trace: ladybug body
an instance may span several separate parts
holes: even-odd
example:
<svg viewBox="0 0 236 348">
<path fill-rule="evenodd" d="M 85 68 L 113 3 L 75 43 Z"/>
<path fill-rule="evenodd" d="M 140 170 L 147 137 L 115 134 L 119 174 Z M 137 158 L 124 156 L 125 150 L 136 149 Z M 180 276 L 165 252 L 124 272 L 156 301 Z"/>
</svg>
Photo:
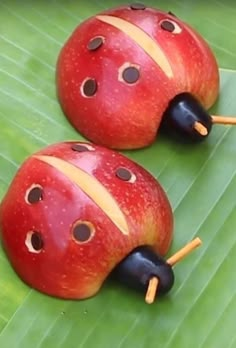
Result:
<svg viewBox="0 0 236 348">
<path fill-rule="evenodd" d="M 78 131 L 92 141 L 109 147 L 122 149 L 139 148 L 150 145 L 155 139 L 163 118 L 171 118 L 166 124 L 175 128 L 191 138 L 204 138 L 211 130 L 211 118 L 202 118 L 195 109 L 195 103 L 189 102 L 193 112 L 180 112 L 180 118 L 172 115 L 170 104 L 177 95 L 189 95 L 206 110 L 212 106 L 218 96 L 219 88 L 219 75 L 217 63 L 213 54 L 205 40 L 192 28 L 172 14 L 137 4 L 105 11 L 86 20 L 77 27 L 65 44 L 60 53 L 57 64 L 57 87 L 59 100 L 65 114 Z M 196 122 L 201 123 L 206 129 L 206 133 L 197 137 Z"/>
<path fill-rule="evenodd" d="M 0 225 L 3 243 L 7 254 L 15 270 L 26 283 L 42 292 L 56 297 L 79 299 L 90 297 L 96 294 L 109 274 L 131 253 L 139 247 L 150 246 L 154 253 L 165 254 L 170 246 L 173 230 L 173 217 L 170 204 L 165 193 L 153 176 L 137 164 L 120 154 L 108 149 L 87 143 L 66 142 L 51 145 L 28 158 L 22 165 L 12 182 L 0 206 Z"/>
</svg>

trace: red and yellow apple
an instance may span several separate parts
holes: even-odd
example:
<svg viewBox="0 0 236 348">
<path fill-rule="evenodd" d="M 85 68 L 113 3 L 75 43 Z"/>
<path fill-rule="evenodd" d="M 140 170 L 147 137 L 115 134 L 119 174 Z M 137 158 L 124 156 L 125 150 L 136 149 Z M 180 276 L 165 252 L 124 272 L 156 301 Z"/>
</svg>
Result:
<svg viewBox="0 0 236 348">
<path fill-rule="evenodd" d="M 89 297 L 97 293 L 104 281 L 120 261 L 136 248 L 142 246 L 151 246 L 155 252 L 164 255 L 170 246 L 173 232 L 173 217 L 171 207 L 166 195 L 161 186 L 153 176 L 139 165 L 122 155 L 106 148 L 86 143 L 65 142 L 49 146 L 29 157 L 18 170 L 0 206 L 0 226 L 3 245 L 14 269 L 26 283 L 42 292 L 58 297 L 80 299 Z"/>
<path fill-rule="evenodd" d="M 206 109 L 212 106 L 218 96 L 219 86 L 219 74 L 216 60 L 210 48 L 204 39 L 190 26 L 172 14 L 138 4 L 134 4 L 105 11 L 86 20 L 78 26 L 66 42 L 59 55 L 56 72 L 58 97 L 63 111 L 70 121 L 79 132 L 92 141 L 112 148 L 123 149 L 139 148 L 150 145 L 155 139 L 163 117 L 170 103 L 175 97 L 184 93 L 190 94 Z M 204 126 L 210 130 L 209 119 Z"/>
</svg>

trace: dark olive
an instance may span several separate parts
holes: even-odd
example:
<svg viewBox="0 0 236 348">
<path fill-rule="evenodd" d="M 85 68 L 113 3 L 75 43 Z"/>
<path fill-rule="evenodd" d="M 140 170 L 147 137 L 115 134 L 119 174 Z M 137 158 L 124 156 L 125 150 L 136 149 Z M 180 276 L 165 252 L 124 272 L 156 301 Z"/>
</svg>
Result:
<svg viewBox="0 0 236 348">
<path fill-rule="evenodd" d="M 118 264 L 113 272 L 113 276 L 122 283 L 137 290 L 144 292 L 146 292 L 148 287 L 149 281 L 151 278 L 156 277 L 158 278 L 158 283 L 157 294 L 164 294 L 168 292 L 172 287 L 174 283 L 174 274 L 171 266 L 161 257 L 154 252 L 150 247 L 146 246 L 142 246 L 135 249 L 123 260 Z"/>
<path fill-rule="evenodd" d="M 207 112 L 201 104 L 194 96 L 189 93 L 182 93 L 173 98 L 169 104 L 163 116 L 162 121 L 162 130 L 166 131 L 171 134 L 176 136 L 176 135 L 181 137 L 185 140 L 195 141 L 200 141 L 206 138 L 209 134 L 211 130 L 212 126 L 212 118 Z M 203 131 L 199 131 L 197 126 L 201 127 Z"/>
</svg>

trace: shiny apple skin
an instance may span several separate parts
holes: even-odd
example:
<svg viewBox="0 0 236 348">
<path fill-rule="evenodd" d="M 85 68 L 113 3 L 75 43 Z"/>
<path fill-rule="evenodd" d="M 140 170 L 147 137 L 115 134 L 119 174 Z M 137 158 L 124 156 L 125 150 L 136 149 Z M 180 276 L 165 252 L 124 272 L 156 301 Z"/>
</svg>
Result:
<svg viewBox="0 0 236 348">
<path fill-rule="evenodd" d="M 0 206 L 0 220 L 1 236 L 5 250 L 14 269 L 23 280 L 32 287 L 44 293 L 58 297 L 72 299 L 81 299 L 96 295 L 103 283 L 114 267 L 136 247 L 149 244 L 158 254 L 163 255 L 168 251 L 173 235 L 173 216 L 170 204 L 164 191 L 155 178 L 143 168 L 126 157 L 109 149 L 86 143 L 65 142 L 49 146 L 28 158 L 18 170 Z M 60 170 L 40 160 L 38 156 L 47 156 L 61 160 L 73 165 L 73 170 L 77 173 L 78 169 L 89 174 L 89 180 L 101 183 L 117 205 L 125 218 L 128 228 L 128 233 L 124 234 L 107 214 L 91 197 Z M 85 221 L 91 223 L 94 228 L 93 236 L 88 242 L 78 243 L 73 234 L 73 227 L 77 221 Z M 29 231 L 36 231 L 40 233 L 43 243 L 42 249 L 36 251 L 29 248 Z M 29 193 L 37 184 L 42 190 L 42 196 L 39 201 L 29 204 Z M 132 181 L 124 181 L 117 177 L 116 172 L 119 167 L 126 168 L 132 175 Z M 74 144 L 85 146 L 89 150 L 80 152 L 72 150 Z"/>
<path fill-rule="evenodd" d="M 188 92 L 195 96 L 203 105 L 207 109 L 213 105 L 219 93 L 219 72 L 217 63 L 212 51 L 207 43 L 195 30 L 175 16 L 153 8 L 149 8 L 139 11 L 126 6 L 106 11 L 100 14 L 121 18 L 143 30 L 157 43 L 165 55 L 173 71 L 173 77 L 169 78 L 153 60 L 135 41 L 118 29 L 106 23 L 99 21 L 96 16 L 90 18 L 81 23 L 70 36 L 60 52 L 57 64 L 56 76 L 58 97 L 65 115 L 78 131 L 93 142 L 117 149 L 127 149 L 140 148 L 151 145 L 155 140 L 165 111 L 170 101 L 178 94 Z M 140 76 L 138 81 L 132 84 L 121 81 L 119 72 L 126 63 L 139 67 Z M 83 83 L 87 78 L 94 78 L 97 82 L 97 92 L 91 97 L 85 97 L 81 91 Z M 93 52 L 88 49 L 88 42 L 97 36 L 105 38 L 103 45 Z M 170 21 L 181 29 L 181 33 L 173 33 L 162 29 L 161 24 L 165 20 Z"/>
</svg>

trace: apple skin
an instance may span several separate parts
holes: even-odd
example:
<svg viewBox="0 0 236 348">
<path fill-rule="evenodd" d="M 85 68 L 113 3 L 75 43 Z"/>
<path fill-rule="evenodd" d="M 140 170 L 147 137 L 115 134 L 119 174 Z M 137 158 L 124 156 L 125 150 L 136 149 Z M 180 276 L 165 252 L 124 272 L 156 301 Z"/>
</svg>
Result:
<svg viewBox="0 0 236 348">
<path fill-rule="evenodd" d="M 169 63 L 173 73 L 172 77 L 167 76 L 156 62 L 131 38 L 120 30 L 109 24 L 103 22 L 95 16 L 84 21 L 76 28 L 62 48 L 57 61 L 56 78 L 58 97 L 64 113 L 72 124 L 80 133 L 93 142 L 117 149 L 127 149 L 140 148 L 151 145 L 156 138 L 164 113 L 172 99 L 178 94 L 189 92 L 199 100 L 206 109 L 213 105 L 219 93 L 219 72 L 216 60 L 210 48 L 206 42 L 195 30 L 175 16 L 153 8 L 147 8 L 143 10 L 132 10 L 130 6 L 122 7 L 105 11 L 98 15 L 106 15 L 122 19 L 140 28 L 150 36 L 159 46 Z M 120 72 L 126 64 L 138 67 L 140 75 L 138 81 L 130 84 L 120 78 Z M 95 79 L 97 83 L 97 89 L 95 94 L 88 97 L 84 95 L 82 89 L 84 82 L 89 78 Z M 88 49 L 88 43 L 95 37 L 102 37 L 104 41 L 100 48 L 92 51 Z M 165 20 L 171 21 L 181 32 L 175 33 L 162 29 L 161 24 Z"/>
<path fill-rule="evenodd" d="M 127 256 L 134 248 L 144 245 L 150 245 L 158 254 L 163 255 L 168 251 L 173 235 L 173 216 L 170 204 L 165 193 L 160 185 L 152 175 L 139 165 L 122 155 L 109 149 L 87 143 L 65 142 L 48 146 L 27 159 L 18 170 L 0 206 L 0 223 L 1 235 L 4 248 L 13 267 L 22 280 L 34 288 L 46 294 L 62 298 L 75 299 L 82 299 L 95 295 L 98 291 L 107 277 L 117 264 Z M 108 214 L 95 200 L 97 182 L 101 184 L 117 206 L 118 212 L 124 215 L 128 233 L 124 234 L 114 221 Z M 73 167 L 72 172 L 79 176 L 81 171 L 88 174 L 87 183 L 95 188 L 90 197 L 84 187 L 81 178 L 81 187 L 63 172 L 62 167 L 58 168 L 41 160 L 46 156 L 50 160 L 59 159 Z M 78 243 L 73 234 L 73 226 L 79 221 L 85 221 L 90 223 L 94 229 L 93 237 L 88 241 Z M 29 203 L 29 193 L 32 187 L 40 187 L 42 191 L 41 199 L 33 203 Z M 132 181 L 124 181 L 117 177 L 116 172 L 119 167 L 126 168 L 132 175 Z M 43 244 L 36 250 L 32 246 L 31 231 L 40 233 Z M 71 149 L 75 144 L 85 147 L 87 151 L 78 152 Z"/>
</svg>

